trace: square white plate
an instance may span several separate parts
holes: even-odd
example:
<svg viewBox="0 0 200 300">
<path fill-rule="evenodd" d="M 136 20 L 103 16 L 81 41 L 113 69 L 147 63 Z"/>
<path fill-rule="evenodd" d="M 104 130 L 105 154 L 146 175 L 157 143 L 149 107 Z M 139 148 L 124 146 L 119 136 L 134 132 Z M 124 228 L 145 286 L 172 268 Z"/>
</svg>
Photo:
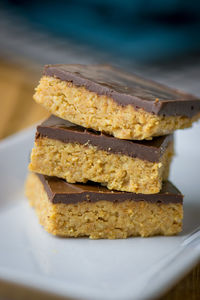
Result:
<svg viewBox="0 0 200 300">
<path fill-rule="evenodd" d="M 200 247 L 182 249 L 181 244 L 187 235 L 200 224 L 200 122 L 191 129 L 177 132 L 176 137 L 176 150 L 177 155 L 172 166 L 171 179 L 185 195 L 184 204 L 184 230 L 179 236 L 171 237 L 135 238 L 130 238 L 126 240 L 109 240 L 67 239 L 58 238 L 46 233 L 38 223 L 36 216 L 33 210 L 28 204 L 23 194 L 23 188 L 30 152 L 33 145 L 34 129 L 27 130 L 5 140 L 0 143 L 0 233 L 0 279 L 65 296 L 84 299 L 124 299 L 149 299 L 159 296 L 179 280 L 184 274 L 190 270 L 200 257 Z"/>
</svg>

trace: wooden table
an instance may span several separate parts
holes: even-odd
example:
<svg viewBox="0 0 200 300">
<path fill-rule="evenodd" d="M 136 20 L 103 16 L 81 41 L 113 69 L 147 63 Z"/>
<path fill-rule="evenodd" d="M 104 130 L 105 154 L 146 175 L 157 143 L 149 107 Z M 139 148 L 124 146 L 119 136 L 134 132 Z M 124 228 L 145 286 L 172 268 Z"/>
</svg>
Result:
<svg viewBox="0 0 200 300">
<path fill-rule="evenodd" d="M 24 128 L 33 124 L 48 115 L 48 114 L 43 108 L 36 104 L 32 99 L 34 88 L 37 84 L 41 74 L 41 69 L 30 66 L 27 68 L 22 65 L 18 65 L 0 60 L 0 93 L 1 97 L 0 104 L 0 140 Z M 170 291 L 159 300 L 195 300 L 200 299 L 200 264 L 195 268 Z M 9 286 L 5 284 L 0 286 L 0 299 L 2 295 L 7 295 L 8 299 L 26 299 L 29 292 L 20 290 L 20 297 L 17 297 L 15 293 L 10 294 L 11 290 Z M 39 295 L 32 292 L 38 299 L 52 299 L 52 296 L 45 297 L 45 295 Z M 29 298 L 30 299 L 34 299 L 33 297 Z"/>
</svg>

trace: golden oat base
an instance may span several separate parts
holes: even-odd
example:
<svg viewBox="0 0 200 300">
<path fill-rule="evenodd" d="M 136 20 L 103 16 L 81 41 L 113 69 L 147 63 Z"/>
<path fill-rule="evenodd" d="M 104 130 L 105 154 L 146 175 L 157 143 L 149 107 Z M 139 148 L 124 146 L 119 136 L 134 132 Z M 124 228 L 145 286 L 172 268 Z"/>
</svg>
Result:
<svg viewBox="0 0 200 300">
<path fill-rule="evenodd" d="M 59 80 L 53 77 L 43 76 L 40 81 L 35 93 L 34 98 L 36 102 L 42 105 L 53 114 L 79 125 L 96 130 L 105 132 L 121 139 L 134 139 L 136 140 L 149 139 L 154 136 L 159 136 L 168 134 L 173 132 L 174 130 L 186 128 L 192 126 L 192 123 L 200 118 L 200 114 L 190 118 L 182 116 L 160 116 L 152 114 L 141 109 L 135 110 L 133 106 L 130 105 L 122 106 L 116 103 L 113 99 L 103 95 L 97 95 L 96 93 L 88 91 L 85 87 L 78 87 L 69 82 Z"/>
<path fill-rule="evenodd" d="M 158 193 L 162 187 L 162 181 L 168 179 L 169 169 L 173 153 L 173 142 L 170 143 L 160 160 L 161 161 L 155 163 L 124 155 L 109 153 L 105 151 L 101 150 L 94 146 L 88 145 L 82 145 L 75 143 L 64 143 L 60 141 L 51 139 L 44 137 L 46 138 L 38 138 L 35 143 L 35 148 L 33 148 L 31 156 L 31 161 L 29 165 L 29 170 L 38 173 L 50 176 L 54 176 L 65 179 L 69 183 L 81 182 L 85 183 L 89 180 L 103 184 L 109 189 L 138 193 L 149 194 Z"/>
<path fill-rule="evenodd" d="M 183 213 L 182 204 L 154 204 L 142 201 L 136 202 L 128 200 L 120 203 L 115 203 L 107 201 L 101 201 L 94 203 L 80 202 L 76 204 L 52 204 L 49 200 L 46 192 L 38 176 L 34 174 L 29 174 L 26 184 L 26 195 L 29 200 L 30 205 L 34 207 L 38 216 L 40 224 L 44 227 L 45 230 L 52 234 L 67 237 L 80 237 L 87 236 L 92 239 L 107 238 L 111 239 L 124 238 L 132 236 L 139 236 L 146 237 L 156 235 L 174 235 L 180 232 L 182 228 L 182 223 Z"/>
</svg>

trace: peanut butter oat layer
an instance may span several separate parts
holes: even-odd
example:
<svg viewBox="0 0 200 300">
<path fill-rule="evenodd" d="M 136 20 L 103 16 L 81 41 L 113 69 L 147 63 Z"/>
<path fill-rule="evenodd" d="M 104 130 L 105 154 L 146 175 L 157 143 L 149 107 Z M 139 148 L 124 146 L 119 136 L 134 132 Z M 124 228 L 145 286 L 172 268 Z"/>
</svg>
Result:
<svg viewBox="0 0 200 300">
<path fill-rule="evenodd" d="M 82 126 L 107 133 L 121 139 L 132 139 L 137 140 L 150 139 L 154 136 L 165 135 L 171 133 L 175 130 L 190 127 L 192 123 L 200 118 L 200 100 L 193 96 L 167 87 L 149 80 L 144 79 L 134 75 L 125 73 L 109 66 L 99 65 L 47 65 L 44 69 L 43 77 L 41 79 L 34 96 L 35 101 L 43 106 L 53 114 Z"/>
<path fill-rule="evenodd" d="M 93 239 L 104 238 L 114 239 L 119 238 L 126 238 L 130 236 L 139 236 L 146 237 L 156 235 L 173 235 L 179 233 L 182 228 L 182 220 L 183 216 L 182 203 L 183 195 L 169 182 L 165 182 L 162 190 L 159 194 L 149 195 L 137 194 L 124 192 L 110 191 L 104 187 L 94 184 L 89 185 L 79 184 L 70 184 L 61 179 L 35 174 L 29 174 L 26 185 L 26 194 L 31 204 L 35 209 L 41 225 L 43 225 L 45 230 L 52 234 L 67 237 L 76 237 L 87 236 Z"/>
<path fill-rule="evenodd" d="M 138 193 L 149 194 L 158 193 L 161 189 L 163 180 L 167 180 L 171 161 L 173 154 L 173 135 L 157 137 L 149 141 L 134 141 L 117 139 L 111 136 L 91 130 L 86 129 L 82 127 L 61 119 L 55 116 L 52 116 L 37 127 L 35 146 L 32 151 L 29 169 L 34 172 L 50 176 L 54 176 L 65 179 L 69 183 L 81 182 L 85 183 L 89 180 L 100 183 L 110 189 Z"/>
</svg>

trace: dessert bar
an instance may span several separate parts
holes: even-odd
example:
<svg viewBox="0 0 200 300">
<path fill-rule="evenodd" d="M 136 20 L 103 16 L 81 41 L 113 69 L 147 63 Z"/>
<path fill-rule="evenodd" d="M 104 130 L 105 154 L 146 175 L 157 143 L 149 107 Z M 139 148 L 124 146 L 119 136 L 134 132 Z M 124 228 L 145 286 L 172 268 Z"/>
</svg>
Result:
<svg viewBox="0 0 200 300">
<path fill-rule="evenodd" d="M 106 188 L 94 183 L 87 184 L 70 184 L 61 179 L 32 173 L 28 177 L 26 184 L 26 194 L 31 204 L 35 209 L 41 223 L 47 232 L 57 235 L 67 237 L 76 237 L 87 236 L 93 239 L 104 238 L 114 239 L 117 238 L 126 238 L 130 236 L 140 236 L 144 237 L 156 235 L 173 235 L 179 233 L 182 228 L 183 211 L 182 206 L 183 197 L 179 191 L 169 182 L 165 182 L 161 192 L 157 194 L 147 195 L 123 192 L 111 191 Z"/>
<path fill-rule="evenodd" d="M 118 69 L 105 65 L 47 65 L 44 69 L 43 77 L 41 79 L 34 96 L 35 101 L 42 105 L 53 114 L 59 117 L 84 127 L 107 133 L 121 139 L 134 139 L 136 140 L 149 139 L 155 136 L 165 135 L 171 133 L 175 130 L 190 127 L 194 121 L 200 118 L 200 100 L 193 96 L 140 77 L 132 74 L 125 73 Z"/>
<path fill-rule="evenodd" d="M 51 117 L 38 126 L 35 141 L 35 146 L 32 151 L 29 170 L 41 174 L 62 178 L 71 183 L 80 182 L 86 183 L 89 180 L 100 183 L 110 189 L 146 194 L 157 193 L 161 190 L 163 180 L 167 180 L 171 161 L 173 154 L 173 135 L 157 137 L 149 141 L 137 141 L 123 140 L 95 131 L 86 129 L 54 116 Z"/>
</svg>

